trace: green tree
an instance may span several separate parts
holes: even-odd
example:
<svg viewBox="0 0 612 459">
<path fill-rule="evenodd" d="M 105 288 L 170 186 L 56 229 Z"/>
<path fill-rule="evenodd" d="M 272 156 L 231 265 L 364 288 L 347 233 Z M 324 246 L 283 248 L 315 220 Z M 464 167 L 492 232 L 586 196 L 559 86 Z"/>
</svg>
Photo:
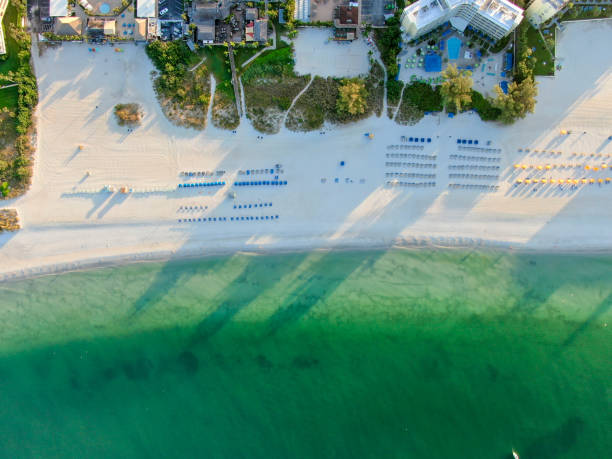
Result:
<svg viewBox="0 0 612 459">
<path fill-rule="evenodd" d="M 518 83 L 514 82 L 509 84 L 508 89 L 508 93 L 505 95 L 499 86 L 494 87 L 497 97 L 492 104 L 501 111 L 499 120 L 507 124 L 513 123 L 516 119 L 523 118 L 529 113 L 533 113 L 536 105 L 536 97 L 538 93 L 537 84 L 532 78 L 528 78 Z"/>
<path fill-rule="evenodd" d="M 472 88 L 473 82 L 471 76 L 471 72 L 467 71 L 459 71 L 455 65 L 451 64 L 442 72 L 442 76 L 446 80 L 442 83 L 440 91 L 444 106 L 448 110 L 460 112 L 463 107 L 471 103 Z"/>
<path fill-rule="evenodd" d="M 365 112 L 367 108 L 367 98 L 368 94 L 364 83 L 357 79 L 343 79 L 338 89 L 338 97 L 336 105 L 336 108 L 339 114 L 359 115 Z"/>
</svg>

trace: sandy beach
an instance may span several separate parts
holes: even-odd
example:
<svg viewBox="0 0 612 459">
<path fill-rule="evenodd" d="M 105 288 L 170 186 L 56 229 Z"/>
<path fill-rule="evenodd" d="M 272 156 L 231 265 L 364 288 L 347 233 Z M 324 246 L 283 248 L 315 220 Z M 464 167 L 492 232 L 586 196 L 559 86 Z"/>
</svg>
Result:
<svg viewBox="0 0 612 459">
<path fill-rule="evenodd" d="M 151 85 L 152 66 L 142 47 L 127 43 L 123 54 L 105 46 L 90 54 L 86 45 L 68 43 L 35 56 L 35 68 L 39 83 L 38 132 L 33 184 L 25 196 L 1 205 L 18 209 L 23 229 L 16 233 L 0 235 L 0 280 L 118 262 L 235 252 L 424 245 L 509 247 L 522 250 L 595 251 L 612 249 L 612 210 L 607 204 L 612 191 L 612 184 L 516 186 L 517 178 L 607 178 L 612 172 L 600 166 L 612 163 L 612 57 L 607 39 L 612 35 L 612 20 L 567 23 L 564 32 L 558 32 L 557 55 L 564 68 L 553 78 L 540 78 L 537 112 L 509 127 L 483 123 L 476 114 L 463 114 L 453 119 L 442 116 L 427 116 L 416 126 L 402 127 L 385 118 L 372 118 L 349 126 L 326 128 L 323 133 L 295 134 L 283 128 L 279 134 L 261 138 L 244 118 L 236 133 L 218 130 L 210 124 L 201 132 L 173 126 L 164 118 Z M 140 103 L 145 113 L 142 125 L 131 132 L 117 125 L 111 112 L 115 104 L 130 102 Z M 287 186 L 233 186 L 234 181 L 271 181 L 277 176 Z M 181 183 L 225 181 L 225 187 L 176 188 Z M 180 174 L 185 171 L 223 171 L 222 176 L 185 178 Z M 391 182 L 432 182 L 436 186 L 389 186 Z M 555 166 L 548 170 L 514 169 L 514 164 Z M 402 141 L 402 136 L 432 139 L 419 144 Z M 479 140 L 477 145 L 457 145 L 457 139 Z M 133 189 L 128 195 L 117 192 L 123 186 Z M 490 190 L 473 189 L 472 185 L 488 185 Z M 107 185 L 115 192 L 99 192 Z M 560 135 L 560 130 L 571 130 L 570 135 Z M 600 167 L 596 172 L 583 166 Z M 448 184 L 470 185 L 455 188 Z"/>
</svg>

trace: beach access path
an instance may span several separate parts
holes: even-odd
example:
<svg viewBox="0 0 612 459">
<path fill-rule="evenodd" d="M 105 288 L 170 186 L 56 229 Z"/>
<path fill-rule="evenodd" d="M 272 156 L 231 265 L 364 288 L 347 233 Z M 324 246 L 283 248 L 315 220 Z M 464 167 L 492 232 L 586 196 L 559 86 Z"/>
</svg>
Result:
<svg viewBox="0 0 612 459">
<path fill-rule="evenodd" d="M 611 21 L 571 23 L 558 36 L 557 54 L 566 60 L 555 78 L 540 78 L 536 113 L 510 127 L 481 122 L 477 115 L 466 113 L 453 118 L 427 116 L 415 126 L 401 127 L 384 116 L 349 125 L 325 128 L 325 132 L 293 133 L 284 128 L 277 135 L 261 136 L 245 119 L 235 132 L 219 130 L 210 124 L 201 132 L 172 125 L 162 114 L 150 80 L 151 64 L 141 47 L 126 47 L 122 54 L 104 46 L 97 53 L 89 53 L 85 44 L 65 43 L 56 49 L 33 53 L 41 97 L 37 112 L 37 148 L 31 189 L 23 197 L 2 203 L 2 207 L 17 208 L 23 227 L 18 233 L 0 234 L 0 278 L 4 279 L 124 261 L 222 253 L 428 245 L 500 247 L 529 250 L 612 250 L 611 184 L 571 187 L 543 186 L 517 187 L 516 178 L 529 176 L 582 177 L 586 170 L 565 165 L 579 163 L 594 165 L 612 161 L 612 131 L 612 60 L 606 39 L 612 30 Z M 495 182 L 472 179 L 469 184 L 495 184 L 495 191 L 448 187 L 454 182 L 455 166 L 464 167 L 500 166 L 497 172 L 468 172 L 477 175 L 500 175 Z M 112 113 L 114 105 L 127 102 L 138 102 L 144 109 L 142 125 L 130 131 L 117 125 Z M 424 182 L 417 178 L 391 178 L 387 174 L 434 174 L 432 187 L 388 186 L 389 181 Z M 459 150 L 457 139 L 477 139 L 500 153 L 488 153 Z M 514 163 L 532 164 L 564 163 L 552 172 L 515 171 Z M 275 180 L 287 181 L 287 186 L 236 186 L 233 182 Z M 431 138 L 420 150 L 409 149 L 401 137 Z M 226 185 L 179 189 L 178 184 L 221 181 Z M 498 163 L 479 160 L 454 160 L 452 156 L 499 157 Z M 212 171 L 214 176 L 184 177 L 184 171 Z M 432 156 L 431 160 L 386 156 L 398 154 Z M 612 172 L 590 172 L 588 177 L 605 177 Z M 122 185 L 133 191 L 123 194 L 118 191 Z M 100 192 L 107 185 L 115 191 Z"/>
</svg>

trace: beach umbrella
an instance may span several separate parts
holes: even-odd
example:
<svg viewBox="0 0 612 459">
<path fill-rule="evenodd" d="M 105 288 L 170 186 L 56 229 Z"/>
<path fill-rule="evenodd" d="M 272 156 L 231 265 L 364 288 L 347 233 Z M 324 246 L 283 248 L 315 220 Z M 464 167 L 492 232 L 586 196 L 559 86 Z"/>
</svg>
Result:
<svg viewBox="0 0 612 459">
<path fill-rule="evenodd" d="M 589 179 L 589 183 L 591 184 L 595 183 L 595 179 L 594 178 L 590 178 L 592 179 Z"/>
<path fill-rule="evenodd" d="M 541 178 L 540 183 L 545 184 L 547 183 L 547 179 L 542 179 Z"/>
<path fill-rule="evenodd" d="M 517 179 L 516 182 L 518 184 L 522 184 L 523 182 L 523 180 L 521 179 Z"/>
<path fill-rule="evenodd" d="M 562 135 L 566 135 L 568 134 L 567 130 L 561 130 L 560 133 Z"/>
<path fill-rule="evenodd" d="M 586 184 L 587 183 L 587 179 L 583 179 L 585 178 L 581 179 L 581 183 Z"/>
<path fill-rule="evenodd" d="M 567 184 L 571 184 L 572 182 L 572 180 L 570 179 L 566 179 L 565 183 Z"/>
<path fill-rule="evenodd" d="M 556 179 L 550 179 L 550 183 L 553 184 L 555 184 L 557 182 Z"/>
<path fill-rule="evenodd" d="M 577 179 L 573 179 L 572 182 L 572 184 L 576 185 L 578 184 L 578 180 Z"/>
<path fill-rule="evenodd" d="M 525 179 L 525 184 L 530 184 L 531 182 L 531 180 L 529 179 Z"/>
<path fill-rule="evenodd" d="M 599 178 L 598 180 L 598 184 L 599 182 L 600 184 L 604 182 L 605 181 L 601 178 Z"/>
<path fill-rule="evenodd" d="M 596 172 L 597 171 L 600 169 L 597 167 L 593 167 L 593 169 L 592 170 Z"/>
<path fill-rule="evenodd" d="M 525 164 L 524 164 L 520 167 L 524 170 L 527 169 L 528 166 Z"/>
<path fill-rule="evenodd" d="M 539 170 L 543 170 L 543 167 L 540 165 L 538 165 L 537 168 Z"/>
<path fill-rule="evenodd" d="M 609 177 L 608 177 L 604 180 L 607 182 L 608 182 L 612 181 L 612 179 Z"/>
<path fill-rule="evenodd" d="M 547 164 L 545 167 L 546 170 L 550 170 L 551 168 L 551 166 Z"/>
<path fill-rule="evenodd" d="M 518 169 L 522 166 L 519 164 L 514 164 L 514 168 L 517 169 Z"/>
</svg>

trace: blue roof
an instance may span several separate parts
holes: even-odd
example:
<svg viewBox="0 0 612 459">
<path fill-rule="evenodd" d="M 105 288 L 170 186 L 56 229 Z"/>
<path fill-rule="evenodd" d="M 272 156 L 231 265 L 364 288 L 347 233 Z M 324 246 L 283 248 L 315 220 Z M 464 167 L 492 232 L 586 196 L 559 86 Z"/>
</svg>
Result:
<svg viewBox="0 0 612 459">
<path fill-rule="evenodd" d="M 504 94 L 508 94 L 508 82 L 506 81 L 501 81 L 499 84 Z"/>
<path fill-rule="evenodd" d="M 513 57 L 512 53 L 506 53 L 505 60 L 505 70 L 511 70 L 513 65 Z"/>
<path fill-rule="evenodd" d="M 424 67 L 426 72 L 440 72 L 442 69 L 442 61 L 441 56 L 433 53 L 425 55 L 424 62 Z"/>
</svg>

